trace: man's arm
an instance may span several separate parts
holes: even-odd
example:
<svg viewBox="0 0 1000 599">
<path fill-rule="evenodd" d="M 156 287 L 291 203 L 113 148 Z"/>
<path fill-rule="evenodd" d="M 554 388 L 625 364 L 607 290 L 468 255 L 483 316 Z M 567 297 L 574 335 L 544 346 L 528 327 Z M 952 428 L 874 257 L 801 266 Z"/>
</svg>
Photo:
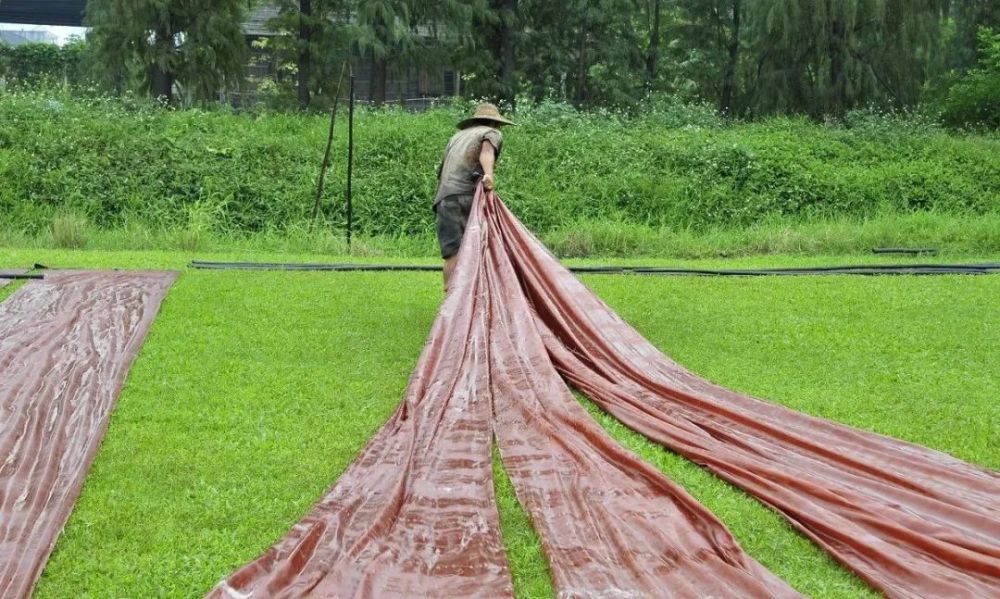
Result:
<svg viewBox="0 0 1000 599">
<path fill-rule="evenodd" d="M 493 190 L 495 184 L 494 175 L 494 167 L 496 151 L 494 147 L 490 141 L 484 139 L 482 146 L 479 159 L 484 172 L 483 181 L 484 188 L 488 191 Z"/>
</svg>

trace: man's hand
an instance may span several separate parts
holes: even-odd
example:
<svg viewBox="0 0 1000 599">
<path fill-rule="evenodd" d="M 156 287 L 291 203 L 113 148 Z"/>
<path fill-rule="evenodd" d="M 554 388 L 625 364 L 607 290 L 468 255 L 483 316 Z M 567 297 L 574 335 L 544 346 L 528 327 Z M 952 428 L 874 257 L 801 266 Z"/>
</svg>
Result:
<svg viewBox="0 0 1000 599">
<path fill-rule="evenodd" d="M 484 176 L 482 180 L 485 191 L 492 191 L 495 185 L 494 176 L 490 174 Z"/>
</svg>

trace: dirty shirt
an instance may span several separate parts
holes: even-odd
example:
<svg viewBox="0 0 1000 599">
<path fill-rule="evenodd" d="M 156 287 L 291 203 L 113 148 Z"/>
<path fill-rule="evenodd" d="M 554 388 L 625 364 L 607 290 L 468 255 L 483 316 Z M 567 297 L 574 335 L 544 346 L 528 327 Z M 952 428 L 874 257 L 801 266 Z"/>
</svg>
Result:
<svg viewBox="0 0 1000 599">
<path fill-rule="evenodd" d="M 482 125 L 465 128 L 459 131 L 452 137 L 446 147 L 442 161 L 439 167 L 439 183 L 435 199 L 435 206 L 445 197 L 459 195 L 473 196 L 478 178 L 482 176 L 482 169 L 479 158 L 483 141 L 490 141 L 499 157 L 502 144 L 502 135 L 497 129 Z"/>
</svg>

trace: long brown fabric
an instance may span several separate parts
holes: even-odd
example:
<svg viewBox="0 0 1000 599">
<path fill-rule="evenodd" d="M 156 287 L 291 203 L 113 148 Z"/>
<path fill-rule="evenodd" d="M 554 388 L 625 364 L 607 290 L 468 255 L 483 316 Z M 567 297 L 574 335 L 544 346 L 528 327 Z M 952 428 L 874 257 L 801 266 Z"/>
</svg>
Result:
<svg viewBox="0 0 1000 599">
<path fill-rule="evenodd" d="M 29 596 L 80 491 L 87 472 L 107 428 L 108 419 L 132 360 L 138 351 L 166 293 L 176 275 L 164 272 L 53 272 L 43 280 L 30 280 L 0 305 L 0 515 L 0 597 L 16 599 Z"/>
<path fill-rule="evenodd" d="M 212 591 L 210 597 L 511 597 L 513 590 L 500 533 L 491 479 L 491 446 L 485 265 L 480 259 L 483 237 L 471 229 L 458 266 L 464 274 L 442 307 L 398 409 L 310 514 L 265 554 L 231 576 Z"/>
<path fill-rule="evenodd" d="M 706 467 L 764 501 L 877 588 L 894 597 L 998 597 L 998 474 L 925 448 L 818 419 L 723 389 L 684 370 L 649 344 L 560 265 L 495 196 L 478 193 L 464 240 L 456 275 L 400 408 L 313 511 L 269 551 L 216 586 L 210 597 L 299 597 L 508 596 L 513 592 L 497 529 L 489 463 L 490 434 L 495 436 L 505 466 L 542 539 L 559 597 L 783 597 L 797 594 L 742 551 L 722 523 L 675 484 L 611 440 L 572 397 L 559 374 L 629 426 Z"/>
<path fill-rule="evenodd" d="M 842 563 L 890 597 L 1000 597 L 1000 475 L 927 448 L 798 413 L 788 408 L 739 394 L 699 378 L 663 355 L 566 270 L 499 201 L 494 200 L 497 216 L 494 227 L 503 238 L 523 291 L 536 315 L 551 360 L 566 379 L 627 426 L 702 465 L 773 507 Z"/>
<path fill-rule="evenodd" d="M 490 306 L 491 376 L 496 436 L 503 461 L 522 504 L 526 507 L 541 537 L 559 597 L 798 597 L 796 592 L 742 551 L 724 525 L 684 490 L 619 445 L 591 418 L 568 390 L 550 360 L 530 308 L 519 288 L 508 249 L 496 235 L 490 237 Z M 486 208 L 491 228 L 495 228 L 494 212 L 500 202 L 491 202 Z"/>
<path fill-rule="evenodd" d="M 571 395 L 549 360 L 530 311 L 519 289 L 506 251 L 486 217 L 492 206 L 479 197 L 466 231 L 453 288 L 444 303 L 399 409 L 309 515 L 266 553 L 216 586 L 209 597 L 509 597 L 514 593 L 498 527 L 490 460 L 491 433 L 497 433 L 502 455 L 520 497 L 534 517 L 548 553 L 556 588 L 562 597 L 797 597 L 797 593 L 743 552 L 723 525 L 684 491 L 618 445 L 591 420 Z"/>
</svg>

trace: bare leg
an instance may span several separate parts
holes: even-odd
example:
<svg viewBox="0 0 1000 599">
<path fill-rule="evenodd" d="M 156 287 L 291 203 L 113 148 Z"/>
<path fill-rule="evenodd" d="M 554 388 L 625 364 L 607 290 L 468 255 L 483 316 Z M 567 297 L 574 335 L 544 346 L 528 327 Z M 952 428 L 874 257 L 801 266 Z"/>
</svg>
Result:
<svg viewBox="0 0 1000 599">
<path fill-rule="evenodd" d="M 447 292 L 449 285 L 450 280 L 457 262 L 457 255 L 446 259 L 444 265 L 443 269 L 444 285 L 445 292 Z"/>
</svg>

